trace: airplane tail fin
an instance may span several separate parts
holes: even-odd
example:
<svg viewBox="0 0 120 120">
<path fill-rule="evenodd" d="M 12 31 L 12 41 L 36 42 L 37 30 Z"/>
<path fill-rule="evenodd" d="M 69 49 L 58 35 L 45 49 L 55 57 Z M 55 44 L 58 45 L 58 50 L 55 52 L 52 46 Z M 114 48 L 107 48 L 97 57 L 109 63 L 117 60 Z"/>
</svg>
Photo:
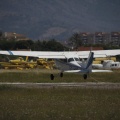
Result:
<svg viewBox="0 0 120 120">
<path fill-rule="evenodd" d="M 89 56 L 84 67 L 84 69 L 91 71 L 92 69 L 92 65 L 94 54 L 95 53 L 91 52 L 90 51 Z"/>
<path fill-rule="evenodd" d="M 86 64 L 85 62 L 83 69 L 79 72 L 83 73 L 83 78 L 86 79 L 87 79 L 87 74 L 91 72 L 92 72 L 92 64 L 94 56 L 94 54 L 95 53 L 91 52 L 89 54 L 88 60 L 87 58 Z"/>
</svg>

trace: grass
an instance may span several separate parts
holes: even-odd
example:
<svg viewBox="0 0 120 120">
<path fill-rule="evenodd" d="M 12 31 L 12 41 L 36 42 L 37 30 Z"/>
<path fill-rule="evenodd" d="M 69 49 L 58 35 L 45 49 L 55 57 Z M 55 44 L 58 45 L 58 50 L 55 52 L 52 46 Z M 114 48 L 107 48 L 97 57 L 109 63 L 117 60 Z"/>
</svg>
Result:
<svg viewBox="0 0 120 120">
<path fill-rule="evenodd" d="M 9 71 L 1 70 L 0 75 L 0 81 L 3 82 L 32 82 L 36 83 L 37 81 L 37 83 L 48 82 L 87 82 L 85 81 L 93 82 L 97 81 L 98 82 L 116 82 L 114 83 L 120 82 L 119 77 L 120 71 L 115 71 L 111 73 L 91 73 L 88 78 L 87 80 L 84 80 L 82 76 L 82 75 L 75 73 L 64 73 L 64 77 L 62 78 L 60 78 L 58 73 L 60 72 L 56 70 L 29 70 L 23 71 L 13 70 Z M 50 80 L 50 74 L 53 73 L 54 73 L 55 77 L 55 80 L 53 81 Z"/>
<path fill-rule="evenodd" d="M 111 120 L 120 120 L 120 89 L 102 89 L 78 88 L 65 88 L 61 87 L 41 88 L 21 88 L 13 87 L 6 85 L 0 85 L 0 120 L 57 120 Z M 65 73 L 63 78 L 62 78 L 55 76 L 55 81 L 50 81 L 49 76 L 51 72 L 57 75 L 59 71 L 37 70 L 32 70 L 22 71 L 10 70 L 4 71 L 6 70 L 1 70 L 0 73 L 0 81 L 3 82 L 84 82 L 88 81 L 94 82 L 92 81 L 105 82 L 114 82 L 119 83 L 119 77 L 120 71 L 115 71 L 112 73 L 92 73 L 87 80 L 84 80 L 81 75 L 77 74 L 67 73 Z"/>
<path fill-rule="evenodd" d="M 18 88 L 6 86 L 0 86 L 0 120 L 52 120 L 81 120 L 120 120 L 120 90 L 118 89 L 113 89 L 115 90 L 109 89 L 94 89 L 66 88 L 42 88 L 38 89 L 32 88 Z"/>
</svg>

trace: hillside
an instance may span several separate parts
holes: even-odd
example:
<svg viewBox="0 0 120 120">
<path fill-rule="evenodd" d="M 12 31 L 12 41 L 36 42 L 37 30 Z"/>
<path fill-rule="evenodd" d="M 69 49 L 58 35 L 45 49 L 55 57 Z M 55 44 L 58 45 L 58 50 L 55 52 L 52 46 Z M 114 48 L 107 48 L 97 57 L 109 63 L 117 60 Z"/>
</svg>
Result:
<svg viewBox="0 0 120 120">
<path fill-rule="evenodd" d="M 21 33 L 33 39 L 43 39 L 50 38 L 65 39 L 71 36 L 73 33 L 78 32 L 88 32 L 103 31 L 107 32 L 116 31 L 120 31 L 120 16 L 119 11 L 120 1 L 118 0 L 83 0 L 85 1 L 79 0 L 34 0 L 36 1 L 30 0 L 1 0 L 0 7 L 0 30 L 4 31 Z"/>
</svg>

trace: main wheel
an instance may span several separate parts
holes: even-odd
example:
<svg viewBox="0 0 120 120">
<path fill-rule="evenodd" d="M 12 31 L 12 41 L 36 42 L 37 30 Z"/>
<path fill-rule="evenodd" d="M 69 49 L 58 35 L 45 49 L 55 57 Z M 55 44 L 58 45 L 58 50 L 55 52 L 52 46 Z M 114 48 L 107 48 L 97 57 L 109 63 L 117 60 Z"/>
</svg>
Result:
<svg viewBox="0 0 120 120">
<path fill-rule="evenodd" d="M 52 80 L 54 80 L 54 75 L 52 73 L 50 76 L 51 81 Z"/>
<path fill-rule="evenodd" d="M 83 77 L 85 79 L 87 79 L 87 74 L 84 74 Z"/>
<path fill-rule="evenodd" d="M 63 73 L 61 71 L 60 76 L 61 77 L 63 77 Z"/>
</svg>

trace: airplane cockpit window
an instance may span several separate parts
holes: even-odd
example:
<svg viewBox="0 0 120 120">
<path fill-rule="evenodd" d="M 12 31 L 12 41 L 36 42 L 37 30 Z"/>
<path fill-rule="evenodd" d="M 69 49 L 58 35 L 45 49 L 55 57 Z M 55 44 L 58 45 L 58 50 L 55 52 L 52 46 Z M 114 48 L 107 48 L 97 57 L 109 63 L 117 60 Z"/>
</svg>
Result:
<svg viewBox="0 0 120 120">
<path fill-rule="evenodd" d="M 117 64 L 112 64 L 111 67 L 117 67 L 119 65 Z"/>
<path fill-rule="evenodd" d="M 69 58 L 68 61 L 69 62 L 71 62 L 75 60 L 73 58 Z"/>
<path fill-rule="evenodd" d="M 79 58 L 75 58 L 74 57 L 75 61 L 80 61 L 80 59 Z"/>
</svg>

